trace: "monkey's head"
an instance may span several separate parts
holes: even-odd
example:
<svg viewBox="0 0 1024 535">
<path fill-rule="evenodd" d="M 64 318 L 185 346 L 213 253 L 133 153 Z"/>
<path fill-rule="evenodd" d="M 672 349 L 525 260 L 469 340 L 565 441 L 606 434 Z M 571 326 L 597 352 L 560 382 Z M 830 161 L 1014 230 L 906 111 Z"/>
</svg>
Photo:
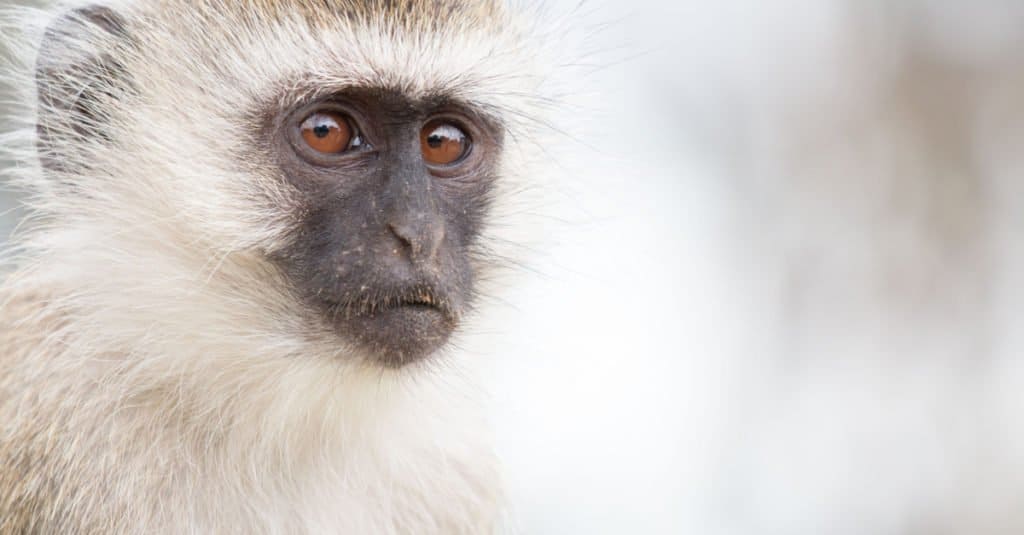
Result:
<svg viewBox="0 0 1024 535">
<path fill-rule="evenodd" d="M 154 268 L 147 287 L 170 305 L 202 293 L 209 309 L 196 313 L 219 324 L 216 313 L 229 318 L 236 338 L 268 329 L 345 349 L 337 355 L 397 367 L 432 354 L 444 346 L 474 303 L 478 282 L 494 257 L 488 233 L 496 204 L 518 187 L 521 166 L 515 141 L 528 136 L 539 104 L 541 76 L 531 70 L 536 54 L 521 20 L 492 0 L 247 0 L 243 1 L 145 0 L 79 8 L 48 26 L 34 72 L 38 89 L 37 148 L 52 186 L 43 207 L 60 221 L 86 221 L 111 231 L 106 246 L 136 257 L 139 270 L 169 262 L 177 271 Z"/>
</svg>

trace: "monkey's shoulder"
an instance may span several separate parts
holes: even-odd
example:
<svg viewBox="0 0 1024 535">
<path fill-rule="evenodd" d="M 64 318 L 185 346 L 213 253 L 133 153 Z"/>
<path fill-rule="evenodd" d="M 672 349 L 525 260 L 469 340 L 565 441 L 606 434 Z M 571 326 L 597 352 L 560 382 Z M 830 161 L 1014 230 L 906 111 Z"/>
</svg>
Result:
<svg viewBox="0 0 1024 535">
<path fill-rule="evenodd" d="M 26 438 L 35 431 L 22 425 L 19 393 L 23 382 L 17 379 L 20 362 L 43 338 L 32 319 L 40 311 L 39 296 L 4 288 L 0 292 L 0 417 L 4 421 L 0 426 L 0 533 L 32 533 L 40 531 L 39 514 L 42 487 L 32 473 L 34 469 L 32 457 L 35 449 Z"/>
<path fill-rule="evenodd" d="M 24 358 L 39 348 L 50 335 L 59 330 L 65 322 L 63 316 L 52 304 L 52 295 L 48 292 L 40 290 L 23 290 L 0 287 L 0 363 L 10 364 L 12 359 Z"/>
<path fill-rule="evenodd" d="M 54 437 L 60 434 L 64 420 L 52 404 L 60 397 L 58 391 L 37 388 L 39 383 L 45 383 L 52 355 L 60 344 L 55 335 L 64 323 L 61 313 L 51 306 L 52 293 L 44 291 L 15 289 L 0 285 L 0 534 L 28 534 L 65 532 L 86 533 L 98 532 L 74 520 L 74 516 L 68 514 L 70 498 L 81 494 L 69 486 L 68 451 L 54 443 Z"/>
</svg>

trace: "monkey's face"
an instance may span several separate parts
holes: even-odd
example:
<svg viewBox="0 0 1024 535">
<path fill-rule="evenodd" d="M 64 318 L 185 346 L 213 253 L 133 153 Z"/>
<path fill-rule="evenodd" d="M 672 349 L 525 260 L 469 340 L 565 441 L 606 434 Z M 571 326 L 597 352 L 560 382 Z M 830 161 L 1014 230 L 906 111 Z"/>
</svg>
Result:
<svg viewBox="0 0 1024 535">
<path fill-rule="evenodd" d="M 475 274 L 472 252 L 488 207 L 501 145 L 500 129 L 469 106 L 439 98 L 410 99 L 394 91 L 364 90 L 335 93 L 272 114 L 264 130 L 265 140 L 279 166 L 283 180 L 298 191 L 293 230 L 287 238 L 288 245 L 273 255 L 301 299 L 345 340 L 388 366 L 399 366 L 436 351 L 448 338 L 471 303 Z"/>
<path fill-rule="evenodd" d="M 199 2 L 138 0 L 117 11 L 100 6 L 78 10 L 50 28 L 37 70 L 40 108 L 38 130 L 41 161 L 56 183 L 68 185 L 60 198 L 70 212 L 102 221 L 133 221 L 134 250 L 151 265 L 181 267 L 173 276 L 147 273 L 148 286 L 164 303 L 203 299 L 203 330 L 287 342 L 299 354 L 347 355 L 396 368 L 434 353 L 446 343 L 470 308 L 481 274 L 513 239 L 497 235 L 512 224 L 490 224 L 490 204 L 511 218 L 511 199 L 534 183 L 514 183 L 524 173 L 527 151 L 502 140 L 530 138 L 539 122 L 533 113 L 548 102 L 538 91 L 543 77 L 527 68 L 533 60 L 527 33 L 498 1 L 456 0 L 381 2 Z"/>
</svg>

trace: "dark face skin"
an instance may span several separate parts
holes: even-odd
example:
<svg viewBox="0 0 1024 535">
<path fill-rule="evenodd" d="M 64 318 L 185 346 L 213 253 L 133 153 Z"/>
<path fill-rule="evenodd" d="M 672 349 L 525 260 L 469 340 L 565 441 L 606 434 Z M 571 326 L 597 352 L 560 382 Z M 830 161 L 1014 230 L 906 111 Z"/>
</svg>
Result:
<svg viewBox="0 0 1024 535">
<path fill-rule="evenodd" d="M 302 205 L 289 247 L 274 256 L 301 298 L 346 341 L 387 367 L 398 367 L 422 358 L 442 348 L 472 301 L 474 282 L 472 251 L 488 207 L 501 142 L 499 129 L 464 105 L 441 99 L 412 102 L 393 92 L 377 90 L 350 91 L 275 114 L 266 130 L 284 178 L 301 193 Z M 336 119 L 344 136 L 324 126 L 324 116 Z M 344 150 L 318 151 L 340 139 Z M 440 141 L 450 141 L 462 132 L 461 145 L 441 145 Z"/>
</svg>

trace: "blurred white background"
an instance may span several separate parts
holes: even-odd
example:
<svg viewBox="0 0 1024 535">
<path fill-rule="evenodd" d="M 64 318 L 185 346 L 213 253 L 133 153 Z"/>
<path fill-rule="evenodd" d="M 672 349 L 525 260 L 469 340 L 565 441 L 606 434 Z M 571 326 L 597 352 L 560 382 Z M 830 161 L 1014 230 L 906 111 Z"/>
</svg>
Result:
<svg viewBox="0 0 1024 535">
<path fill-rule="evenodd" d="M 1018 415 L 1024 403 L 1015 319 L 1020 304 L 1024 189 L 1018 176 L 1024 160 L 1024 4 L 1013 1 L 728 0 L 715 2 L 642 0 L 626 3 L 591 1 L 584 9 L 608 66 L 586 79 L 600 122 L 577 157 L 584 161 L 568 209 L 587 213 L 565 232 L 539 277 L 510 320 L 515 341 L 500 359 L 495 383 L 508 473 L 525 533 L 1024 534 L 1024 445 Z"/>
<path fill-rule="evenodd" d="M 1015 0 L 721 0 L 590 0 L 579 9 L 579 26 L 594 36 L 596 70 L 582 80 L 578 106 L 566 113 L 594 117 L 564 163 L 566 183 L 557 202 L 565 214 L 549 230 L 557 237 L 498 318 L 490 389 L 517 522 L 525 534 L 1024 534 L 1024 430 L 1017 416 L 1024 407 L 1024 366 L 1015 354 L 1024 344 L 1014 325 L 1024 294 L 1018 273 L 1024 265 L 1024 150 L 1024 4 Z M 0 212 L 14 202 L 0 196 Z"/>
</svg>

